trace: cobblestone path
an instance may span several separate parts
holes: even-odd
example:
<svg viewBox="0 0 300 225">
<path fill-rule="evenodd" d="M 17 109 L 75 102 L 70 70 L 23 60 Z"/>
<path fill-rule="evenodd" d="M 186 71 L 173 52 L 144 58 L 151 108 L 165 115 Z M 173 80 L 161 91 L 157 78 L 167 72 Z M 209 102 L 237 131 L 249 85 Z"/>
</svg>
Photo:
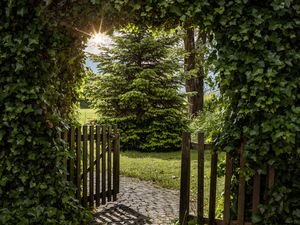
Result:
<svg viewBox="0 0 300 225">
<path fill-rule="evenodd" d="M 90 225 L 106 224 L 112 225 L 127 224 L 144 225 L 148 224 L 163 225 L 169 225 L 174 219 L 178 217 L 179 205 L 179 191 L 160 188 L 154 186 L 152 182 L 143 181 L 133 178 L 121 177 L 120 182 L 120 193 L 116 202 L 111 202 L 96 209 L 93 214 L 94 218 Z"/>
</svg>

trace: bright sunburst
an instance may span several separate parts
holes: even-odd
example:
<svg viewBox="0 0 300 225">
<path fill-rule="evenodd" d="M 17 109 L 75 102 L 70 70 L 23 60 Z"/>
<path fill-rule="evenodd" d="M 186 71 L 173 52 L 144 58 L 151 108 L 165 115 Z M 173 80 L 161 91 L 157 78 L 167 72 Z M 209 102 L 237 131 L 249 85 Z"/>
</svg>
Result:
<svg viewBox="0 0 300 225">
<path fill-rule="evenodd" d="M 111 42 L 110 38 L 106 35 L 102 33 L 95 33 L 91 36 L 90 41 L 92 43 L 93 43 L 98 46 L 104 46 L 110 43 Z"/>
</svg>

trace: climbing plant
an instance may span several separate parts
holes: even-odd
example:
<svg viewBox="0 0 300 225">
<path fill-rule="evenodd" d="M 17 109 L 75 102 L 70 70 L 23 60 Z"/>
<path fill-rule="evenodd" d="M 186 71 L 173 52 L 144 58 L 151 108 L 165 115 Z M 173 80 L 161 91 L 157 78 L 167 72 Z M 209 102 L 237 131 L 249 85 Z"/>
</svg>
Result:
<svg viewBox="0 0 300 225">
<path fill-rule="evenodd" d="M 203 29 L 214 33 L 216 67 L 219 73 L 219 82 L 222 96 L 229 100 L 226 123 L 217 145 L 228 151 L 234 151 L 244 141 L 248 162 L 249 174 L 256 172 L 265 173 L 267 164 L 276 167 L 276 184 L 271 193 L 268 205 L 261 205 L 260 215 L 254 218 L 254 222 L 260 224 L 299 224 L 300 184 L 296 178 L 300 171 L 299 156 L 300 105 L 299 97 L 300 74 L 299 76 L 300 6 L 299 1 L 291 0 L 247 1 L 249 0 L 213 1 L 154 0 L 144 1 L 113 0 L 109 1 L 91 0 L 70 1 L 32 0 L 2 0 L 0 4 L 0 158 L 0 224 L 80 224 L 84 215 L 72 197 L 72 187 L 62 179 L 64 172 L 62 161 L 66 154 L 62 141 L 56 138 L 57 131 L 63 127 L 63 119 L 69 116 L 76 93 L 76 85 L 80 83 L 83 41 L 85 36 L 78 31 L 91 23 L 100 24 L 101 18 L 105 17 L 103 29 L 117 18 L 116 24 L 131 21 L 140 23 L 145 22 L 160 26 L 171 27 L 188 19 Z"/>
<path fill-rule="evenodd" d="M 64 144 L 58 137 L 58 132 L 65 128 L 66 120 L 72 109 L 72 102 L 76 95 L 76 87 L 80 82 L 82 76 L 80 72 L 83 54 L 73 49 L 78 49 L 82 46 L 81 41 L 69 31 L 57 25 L 60 21 L 53 20 L 51 12 L 47 1 L 0 1 L 0 117 L 0 223 L 5 225 L 26 224 L 82 224 L 88 217 L 86 211 L 82 209 L 74 198 L 75 188 L 65 180 L 65 170 L 63 162 L 67 155 Z"/>
<path fill-rule="evenodd" d="M 300 89 L 299 60 L 300 56 L 299 51 L 300 5 L 298 1 L 292 0 L 283 1 L 279 0 L 261 1 L 236 0 L 232 1 L 181 1 L 136 1 L 132 8 L 141 11 L 139 15 L 150 18 L 154 21 L 160 21 L 162 17 L 166 17 L 172 22 L 176 18 L 184 21 L 191 17 L 193 22 L 200 25 L 203 29 L 214 32 L 215 54 L 211 56 L 219 76 L 219 82 L 222 97 L 229 102 L 226 114 L 225 124 L 217 142 L 218 146 L 226 151 L 234 153 L 243 141 L 248 161 L 248 178 L 256 171 L 265 175 L 267 165 L 276 167 L 276 180 L 275 187 L 271 191 L 268 205 L 261 205 L 260 214 L 253 218 L 253 222 L 260 224 L 300 224 L 300 218 L 299 208 L 300 184 L 296 178 L 300 170 L 299 158 L 300 102 L 299 87 Z M 115 1 L 120 4 L 126 1 Z"/>
</svg>

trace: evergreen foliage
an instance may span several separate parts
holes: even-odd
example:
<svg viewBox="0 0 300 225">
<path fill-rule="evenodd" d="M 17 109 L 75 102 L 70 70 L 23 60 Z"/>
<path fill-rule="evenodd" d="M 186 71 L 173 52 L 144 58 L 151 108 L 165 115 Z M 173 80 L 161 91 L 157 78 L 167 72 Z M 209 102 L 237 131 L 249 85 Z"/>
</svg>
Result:
<svg viewBox="0 0 300 225">
<path fill-rule="evenodd" d="M 173 50 L 173 46 L 176 42 L 176 38 L 160 35 L 155 37 L 153 33 L 144 29 L 138 28 L 128 31 L 124 31 L 113 37 L 114 44 L 110 47 L 102 47 L 100 55 L 93 58 L 98 62 L 99 74 L 94 76 L 88 87 L 89 96 L 91 101 L 101 117 L 100 122 L 117 124 L 121 130 L 122 137 L 121 139 L 122 149 L 127 150 L 154 151 L 163 151 L 178 150 L 180 146 L 181 134 L 185 127 L 184 122 L 184 95 L 179 93 L 181 83 L 179 70 L 178 59 L 175 54 L 171 54 Z"/>
</svg>

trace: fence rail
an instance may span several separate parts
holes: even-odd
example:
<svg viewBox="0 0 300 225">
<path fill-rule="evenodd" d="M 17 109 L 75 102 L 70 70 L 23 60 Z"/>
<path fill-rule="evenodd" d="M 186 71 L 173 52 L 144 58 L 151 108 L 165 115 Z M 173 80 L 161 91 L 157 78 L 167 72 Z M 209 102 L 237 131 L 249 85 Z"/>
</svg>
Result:
<svg viewBox="0 0 300 225">
<path fill-rule="evenodd" d="M 81 202 L 83 206 L 92 208 L 101 204 L 106 204 L 107 201 L 116 200 L 119 192 L 120 144 L 120 136 L 116 126 L 96 125 L 96 126 L 90 125 L 92 126 L 72 127 L 68 130 L 60 134 L 60 136 L 65 142 L 72 156 L 64 162 L 67 169 L 67 175 L 66 179 L 73 182 L 77 188 L 76 193 L 76 198 Z"/>
<path fill-rule="evenodd" d="M 191 134 L 187 132 L 184 132 L 182 138 L 182 154 L 181 177 L 180 199 L 179 224 L 187 224 L 190 219 L 197 220 L 197 224 L 201 225 L 205 224 L 214 225 L 212 224 L 223 225 L 252 225 L 252 221 L 246 221 L 245 211 L 248 206 L 245 201 L 247 185 L 250 185 L 252 190 L 252 204 L 251 209 L 247 209 L 253 215 L 258 212 L 258 205 L 263 202 L 267 201 L 267 197 L 266 193 L 273 187 L 275 179 L 275 170 L 271 167 L 268 168 L 268 172 L 266 176 L 266 187 L 262 188 L 261 182 L 262 178 L 258 173 L 254 175 L 252 181 L 246 183 L 244 174 L 246 161 L 244 151 L 244 145 L 243 141 L 238 151 L 240 172 L 238 178 L 238 204 L 234 206 L 231 200 L 232 178 L 234 167 L 233 158 L 227 153 L 226 155 L 224 195 L 224 202 L 223 219 L 216 218 L 216 200 L 217 178 L 217 174 L 218 152 L 214 149 L 212 144 L 204 144 L 204 133 L 198 133 L 197 139 L 197 143 L 191 143 Z M 189 214 L 190 188 L 190 165 L 191 161 L 190 156 L 190 151 L 192 147 L 198 151 L 198 182 L 197 205 L 197 215 L 193 216 Z M 205 151 L 211 151 L 211 170 L 209 194 L 209 203 L 208 218 L 204 217 L 204 162 L 204 155 Z M 237 215 L 231 215 L 231 208 L 236 206 Z M 262 200 L 261 196 L 265 196 Z"/>
</svg>

